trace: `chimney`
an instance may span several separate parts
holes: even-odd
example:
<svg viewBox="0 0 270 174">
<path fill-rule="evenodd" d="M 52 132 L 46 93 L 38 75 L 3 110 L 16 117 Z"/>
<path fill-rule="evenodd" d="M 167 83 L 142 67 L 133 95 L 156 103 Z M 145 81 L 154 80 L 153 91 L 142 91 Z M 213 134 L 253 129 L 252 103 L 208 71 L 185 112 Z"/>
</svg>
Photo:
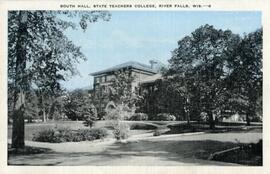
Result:
<svg viewBox="0 0 270 174">
<path fill-rule="evenodd" d="M 158 62 L 154 60 L 150 60 L 149 62 L 151 66 L 151 69 L 154 69 L 155 64 L 159 63 Z"/>
</svg>

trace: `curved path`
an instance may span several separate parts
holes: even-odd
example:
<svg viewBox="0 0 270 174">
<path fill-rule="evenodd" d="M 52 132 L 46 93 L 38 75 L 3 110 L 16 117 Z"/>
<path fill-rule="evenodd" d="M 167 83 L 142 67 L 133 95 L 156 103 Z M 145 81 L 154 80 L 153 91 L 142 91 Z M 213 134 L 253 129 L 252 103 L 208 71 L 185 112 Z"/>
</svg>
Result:
<svg viewBox="0 0 270 174">
<path fill-rule="evenodd" d="M 91 142 L 65 143 L 56 144 L 27 141 L 25 145 L 38 148 L 45 148 L 49 151 L 45 153 L 28 155 L 11 155 L 8 160 L 9 165 L 80 165 L 105 166 L 109 165 L 130 166 L 169 166 L 192 165 L 237 165 L 234 164 L 204 160 L 202 159 L 207 159 L 210 154 L 214 152 L 237 146 L 236 142 L 245 143 L 256 142 L 262 137 L 262 133 L 248 133 L 201 133 L 187 134 L 165 135 L 154 137 L 153 138 L 152 133 L 138 135 L 130 137 L 128 141 L 118 142 L 112 139 L 108 139 Z"/>
</svg>

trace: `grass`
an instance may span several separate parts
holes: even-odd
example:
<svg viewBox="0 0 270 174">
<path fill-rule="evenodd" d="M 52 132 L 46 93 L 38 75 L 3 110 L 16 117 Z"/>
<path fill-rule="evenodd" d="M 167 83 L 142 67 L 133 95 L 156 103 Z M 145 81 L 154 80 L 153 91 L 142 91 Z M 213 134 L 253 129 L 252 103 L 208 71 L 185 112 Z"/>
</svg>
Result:
<svg viewBox="0 0 270 174">
<path fill-rule="evenodd" d="M 34 136 L 34 135 L 43 130 L 57 128 L 69 128 L 73 130 L 83 129 L 87 129 L 88 128 L 84 126 L 82 121 L 53 121 L 55 122 L 50 121 L 49 122 L 43 123 L 26 123 L 25 126 L 25 140 L 27 140 L 31 141 Z M 11 139 L 12 135 L 12 126 L 9 125 L 8 128 L 8 138 Z"/>
<path fill-rule="evenodd" d="M 49 153 L 53 151 L 47 148 L 33 147 L 29 146 L 25 146 L 25 148 L 23 149 L 15 149 L 11 148 L 11 144 L 8 144 L 8 153 L 9 157 L 13 155 L 29 155 L 36 154 Z"/>
<path fill-rule="evenodd" d="M 26 151 L 16 152 L 10 150 L 9 161 L 11 165 L 19 164 L 30 165 L 104 165 L 112 164 L 121 165 L 125 165 L 130 164 L 129 160 L 133 159 L 132 165 L 182 165 L 185 163 L 197 165 L 204 164 L 210 165 L 212 161 L 207 161 L 210 154 L 238 146 L 240 142 L 246 144 L 261 136 L 261 130 L 255 134 L 252 129 L 248 130 L 233 129 L 226 132 L 215 133 L 209 132 L 208 125 L 192 123 L 192 125 L 198 128 L 205 128 L 206 134 L 183 136 L 161 136 L 156 138 L 138 139 L 138 141 L 129 141 L 126 143 L 119 143 L 109 144 L 97 142 L 98 144 L 73 143 L 67 144 L 64 149 L 66 149 L 64 153 L 62 151 L 63 147 L 59 147 L 53 144 L 47 144 L 40 146 L 45 148 L 35 148 L 29 147 Z M 129 135 L 136 135 L 153 132 L 153 130 L 148 127 L 154 128 L 157 130 L 168 127 L 183 128 L 183 130 L 187 131 L 186 122 L 179 122 L 149 121 L 127 121 L 128 124 L 133 125 L 140 125 L 139 129 L 131 130 Z M 74 130 L 79 129 L 87 129 L 81 122 L 71 121 L 62 121 L 60 122 L 37 123 L 31 124 L 26 124 L 26 140 L 32 140 L 31 136 L 42 129 L 58 127 L 69 127 Z M 95 125 L 96 128 L 106 126 L 106 121 L 98 121 Z M 250 161 L 246 161 L 245 165 L 261 165 Z M 236 157 L 232 157 L 224 162 L 235 162 Z M 239 151 L 239 155 L 246 155 L 243 151 Z M 9 136 L 11 139 L 11 127 L 9 127 Z M 243 124 L 236 127 L 242 128 Z M 18 153 L 27 155 L 17 155 Z M 183 132 L 174 132 L 178 134 Z M 51 148 L 53 152 L 49 151 Z"/>
<path fill-rule="evenodd" d="M 166 126 L 171 129 L 169 130 L 171 131 L 166 132 L 166 134 L 176 134 L 192 132 L 202 132 L 215 133 L 234 132 L 239 132 L 237 133 L 244 132 L 242 133 L 249 132 L 256 132 L 261 133 L 262 131 L 262 125 L 260 124 L 254 124 L 250 126 L 247 127 L 244 123 L 226 123 L 221 122 L 216 124 L 215 130 L 209 129 L 209 125 L 206 123 L 200 123 L 194 122 L 189 125 L 185 124 L 187 123 L 182 123 L 170 124 Z"/>
<path fill-rule="evenodd" d="M 166 134 L 174 134 L 190 132 L 209 131 L 209 126 L 205 123 L 200 123 L 192 122 L 192 127 L 187 126 L 185 121 L 123 121 L 131 126 L 132 131 L 138 130 L 142 130 L 137 133 L 142 133 L 143 130 L 147 131 L 152 130 L 170 128 L 170 131 L 166 132 Z M 56 128 L 69 128 L 73 130 L 84 129 L 89 129 L 84 126 L 82 121 L 50 121 L 45 123 L 25 123 L 25 140 L 32 140 L 33 136 L 42 130 Z M 262 132 L 261 124 L 254 123 L 249 127 L 245 127 L 245 123 L 228 123 L 218 123 L 216 127 L 217 127 L 214 133 L 233 131 L 238 132 L 248 132 L 253 131 Z M 109 125 L 106 124 L 106 121 L 97 121 L 94 126 L 97 128 L 104 127 L 108 129 L 111 129 Z M 12 128 L 10 125 L 8 128 L 8 138 L 11 139 L 12 132 Z"/>
<path fill-rule="evenodd" d="M 240 144 L 239 143 L 238 149 L 235 149 L 214 155 L 212 160 L 226 162 L 236 163 L 245 165 L 258 166 L 262 166 L 262 141 L 261 139 L 258 143 Z"/>
<path fill-rule="evenodd" d="M 50 122 L 42 123 L 26 123 L 25 126 L 25 140 L 29 140 L 30 141 L 33 139 L 34 135 L 43 130 L 57 128 L 69 128 L 73 130 L 83 129 L 87 129 L 89 128 L 84 126 L 82 121 L 48 121 Z M 134 130 L 153 130 L 157 128 L 157 127 L 161 125 L 165 125 L 172 122 L 170 122 L 146 121 L 126 121 L 131 127 Z M 111 128 L 110 126 L 106 124 L 106 121 L 97 121 L 94 126 L 94 127 L 99 128 L 104 127 L 108 129 L 112 129 Z M 10 124 L 8 127 L 8 138 L 11 139 L 12 135 L 12 127 Z"/>
</svg>

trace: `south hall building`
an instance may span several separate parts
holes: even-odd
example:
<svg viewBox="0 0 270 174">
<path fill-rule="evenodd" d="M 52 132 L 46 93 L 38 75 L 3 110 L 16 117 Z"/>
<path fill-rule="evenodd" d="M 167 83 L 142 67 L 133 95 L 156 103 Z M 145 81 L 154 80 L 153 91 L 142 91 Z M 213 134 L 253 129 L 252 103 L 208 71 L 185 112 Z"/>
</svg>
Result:
<svg viewBox="0 0 270 174">
<path fill-rule="evenodd" d="M 94 80 L 92 94 L 94 104 L 98 112 L 104 112 L 109 106 L 115 104 L 110 99 L 107 94 L 108 94 L 108 88 L 112 83 L 113 79 L 117 78 L 116 77 L 116 73 L 119 72 L 123 72 L 127 73 L 131 76 L 135 78 L 134 79 L 131 83 L 131 87 L 132 91 L 134 91 L 136 87 L 137 87 L 144 83 L 148 83 L 152 81 L 154 81 L 162 77 L 160 73 L 158 73 L 158 69 L 156 65 L 159 63 L 155 61 L 150 61 L 150 65 L 148 65 L 134 61 L 128 61 L 128 62 L 111 67 L 97 72 L 96 72 L 89 74 L 94 77 Z"/>
</svg>

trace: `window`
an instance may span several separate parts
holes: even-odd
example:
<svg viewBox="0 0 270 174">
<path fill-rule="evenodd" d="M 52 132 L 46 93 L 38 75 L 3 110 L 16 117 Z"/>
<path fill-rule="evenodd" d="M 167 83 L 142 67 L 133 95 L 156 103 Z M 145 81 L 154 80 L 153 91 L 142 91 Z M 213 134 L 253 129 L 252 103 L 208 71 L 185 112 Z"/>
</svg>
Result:
<svg viewBox="0 0 270 174">
<path fill-rule="evenodd" d="M 107 76 L 107 80 L 108 82 L 112 81 L 113 78 L 114 80 L 114 75 L 109 75 Z"/>
<path fill-rule="evenodd" d="M 101 82 L 104 83 L 105 81 L 105 76 L 101 77 Z"/>
<path fill-rule="evenodd" d="M 100 78 L 98 77 L 94 78 L 96 79 L 96 83 L 100 83 Z"/>
</svg>

